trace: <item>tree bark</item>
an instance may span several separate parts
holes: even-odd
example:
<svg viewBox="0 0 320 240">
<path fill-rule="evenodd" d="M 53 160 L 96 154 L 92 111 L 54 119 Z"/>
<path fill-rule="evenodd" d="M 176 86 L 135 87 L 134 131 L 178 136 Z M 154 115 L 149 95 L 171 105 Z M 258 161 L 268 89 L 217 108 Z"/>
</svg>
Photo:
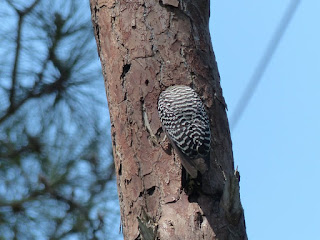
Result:
<svg viewBox="0 0 320 240">
<path fill-rule="evenodd" d="M 208 29 L 209 11 L 209 0 L 91 0 L 92 19 L 105 82 L 111 120 L 114 159 L 116 171 L 124 239 L 247 239 L 244 216 L 239 193 L 239 173 L 234 170 L 231 139 L 226 112 L 226 107 L 220 85 L 220 79 Z M 179 84 L 191 86 L 201 97 L 207 109 L 211 125 L 212 139 L 209 171 L 202 175 L 201 184 L 185 185 L 180 160 L 173 150 L 162 145 L 163 134 L 157 111 L 157 102 L 160 92 L 169 86 Z"/>
</svg>

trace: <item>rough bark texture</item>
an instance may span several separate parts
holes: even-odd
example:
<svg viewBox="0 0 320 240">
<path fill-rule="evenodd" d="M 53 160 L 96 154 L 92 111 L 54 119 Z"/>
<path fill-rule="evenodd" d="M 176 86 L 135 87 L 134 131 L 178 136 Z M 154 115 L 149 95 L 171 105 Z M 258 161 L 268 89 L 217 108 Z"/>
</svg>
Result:
<svg viewBox="0 0 320 240">
<path fill-rule="evenodd" d="M 232 148 L 225 104 L 220 85 L 220 79 L 208 29 L 209 11 L 209 0 L 91 0 L 92 18 L 105 81 L 111 119 L 114 158 L 117 175 L 117 179 L 123 229 L 125 239 L 246 239 L 244 216 L 239 194 L 239 173 L 234 171 Z M 188 85 L 195 89 L 204 101 L 211 121 L 212 143 L 210 170 L 202 176 L 200 185 L 196 184 L 192 187 L 190 183 L 183 187 L 183 177 L 180 161 L 174 151 L 160 145 L 163 135 L 157 111 L 157 100 L 161 91 L 174 84 Z"/>
</svg>

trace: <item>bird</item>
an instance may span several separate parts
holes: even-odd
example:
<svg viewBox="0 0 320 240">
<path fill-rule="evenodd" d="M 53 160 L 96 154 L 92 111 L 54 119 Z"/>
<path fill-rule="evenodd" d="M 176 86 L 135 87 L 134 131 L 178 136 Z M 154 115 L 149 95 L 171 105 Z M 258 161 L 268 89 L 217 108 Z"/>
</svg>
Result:
<svg viewBox="0 0 320 240">
<path fill-rule="evenodd" d="M 158 112 L 162 127 L 163 130 L 180 158 L 182 165 L 192 178 L 196 178 L 198 174 L 198 170 L 202 175 L 208 168 L 208 164 L 210 156 L 211 142 L 211 137 L 210 122 L 203 103 L 201 99 L 194 89 L 185 85 L 175 85 L 169 87 L 160 93 L 158 100 Z"/>
</svg>

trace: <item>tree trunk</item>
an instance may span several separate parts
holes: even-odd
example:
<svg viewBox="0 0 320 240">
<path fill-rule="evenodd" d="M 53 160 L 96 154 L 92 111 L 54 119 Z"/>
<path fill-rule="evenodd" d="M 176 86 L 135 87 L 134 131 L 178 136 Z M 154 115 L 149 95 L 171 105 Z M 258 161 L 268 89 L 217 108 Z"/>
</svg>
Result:
<svg viewBox="0 0 320 240">
<path fill-rule="evenodd" d="M 231 139 L 226 112 L 226 107 L 220 85 L 220 79 L 208 29 L 209 11 L 209 0 L 91 0 L 91 8 L 93 24 L 104 76 L 111 120 L 114 158 L 116 171 L 124 238 L 131 239 L 247 239 L 244 216 L 239 194 L 239 173 L 234 168 Z M 157 111 L 157 102 L 160 92 L 169 86 L 179 84 L 191 86 L 201 97 L 207 109 L 211 124 L 212 139 L 209 171 L 202 175 L 201 184 L 183 185 L 185 181 L 179 158 L 171 148 L 160 142 L 164 137 Z"/>
</svg>

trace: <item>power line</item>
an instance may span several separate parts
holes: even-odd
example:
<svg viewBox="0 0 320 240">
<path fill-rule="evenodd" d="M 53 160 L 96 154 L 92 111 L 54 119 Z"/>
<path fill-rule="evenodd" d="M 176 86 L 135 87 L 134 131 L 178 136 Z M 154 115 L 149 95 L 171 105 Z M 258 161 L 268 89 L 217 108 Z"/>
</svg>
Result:
<svg viewBox="0 0 320 240">
<path fill-rule="evenodd" d="M 232 130 L 236 127 L 245 110 L 251 99 L 257 87 L 261 81 L 262 77 L 272 58 L 283 36 L 299 5 L 302 0 L 292 0 L 290 4 L 286 10 L 267 47 L 254 72 L 250 79 L 250 80 L 241 97 L 236 106 L 235 110 L 232 115 L 230 119 L 230 125 Z"/>
</svg>

